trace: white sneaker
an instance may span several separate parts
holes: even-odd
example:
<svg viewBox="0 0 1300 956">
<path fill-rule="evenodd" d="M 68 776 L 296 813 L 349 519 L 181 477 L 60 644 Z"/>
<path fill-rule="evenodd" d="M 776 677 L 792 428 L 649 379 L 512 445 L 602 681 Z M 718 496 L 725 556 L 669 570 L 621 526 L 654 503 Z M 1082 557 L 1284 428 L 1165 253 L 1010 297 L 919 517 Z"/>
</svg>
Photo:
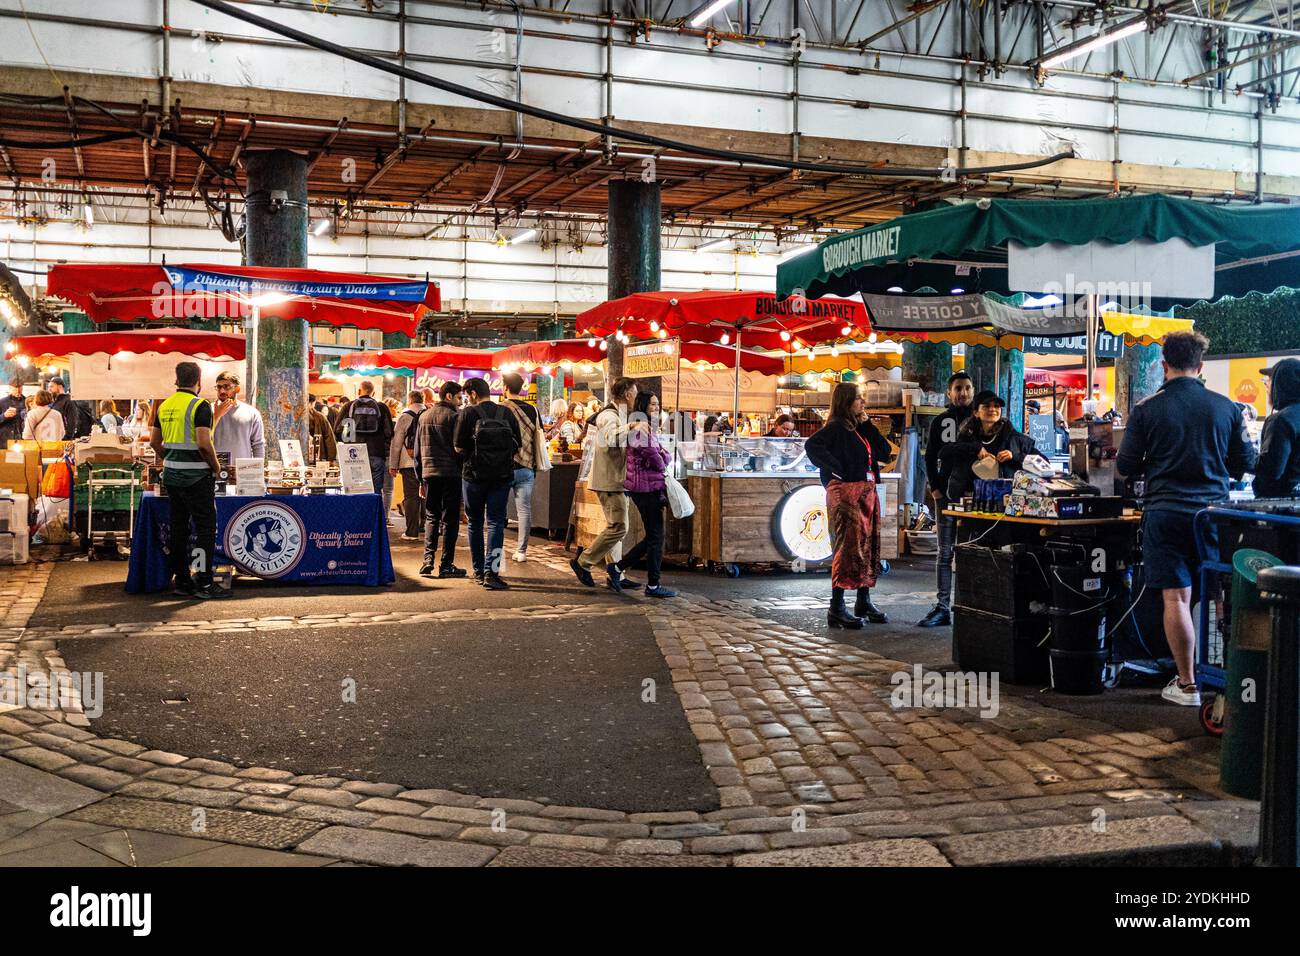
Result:
<svg viewBox="0 0 1300 956">
<path fill-rule="evenodd" d="M 512 560 L 519 562 L 525 562 L 527 559 L 526 551 L 518 550 L 512 554 Z"/>
<path fill-rule="evenodd" d="M 1198 686 L 1193 685 L 1189 688 L 1180 687 L 1177 675 L 1162 690 L 1162 698 L 1173 703 L 1184 706 L 1200 706 L 1202 701 Z"/>
</svg>

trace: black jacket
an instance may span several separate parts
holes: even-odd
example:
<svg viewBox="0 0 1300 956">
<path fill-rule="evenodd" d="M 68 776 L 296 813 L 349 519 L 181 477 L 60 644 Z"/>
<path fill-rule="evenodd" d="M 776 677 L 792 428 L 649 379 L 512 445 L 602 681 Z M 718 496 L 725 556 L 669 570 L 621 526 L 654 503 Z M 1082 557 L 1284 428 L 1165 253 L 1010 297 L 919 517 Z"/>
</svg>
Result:
<svg viewBox="0 0 1300 956">
<path fill-rule="evenodd" d="M 460 477 L 462 462 L 454 447 L 454 433 L 459 409 L 450 402 L 439 401 L 422 413 L 418 422 L 419 434 L 418 442 L 421 459 L 421 477 L 425 479 L 436 477 Z"/>
<path fill-rule="evenodd" d="M 0 399 L 0 447 L 10 441 L 22 439 L 23 426 L 27 413 L 26 400 L 24 396 L 14 397 L 7 394 Z M 5 418 L 4 414 L 10 408 L 14 408 L 16 413 L 12 418 Z"/>
<path fill-rule="evenodd" d="M 952 465 L 945 466 L 941 459 L 941 452 L 945 446 L 955 441 L 960 428 L 974 411 L 970 405 L 962 406 L 949 405 L 947 409 L 931 422 L 925 453 L 925 460 L 927 479 L 931 489 L 945 496 Z"/>
<path fill-rule="evenodd" d="M 879 480 L 881 464 L 892 459 L 892 449 L 888 442 L 868 420 L 857 425 L 857 435 L 837 419 L 833 419 L 806 441 L 805 450 L 809 458 L 820 470 L 821 483 L 826 487 L 832 479 L 848 482 L 859 482 L 867 479 L 869 467 L 875 480 Z M 869 457 L 867 446 L 872 450 Z"/>
<path fill-rule="evenodd" d="M 1210 391 L 1197 378 L 1179 377 L 1170 380 L 1132 410 L 1116 462 L 1118 473 L 1129 478 L 1145 473 L 1144 509 L 1191 512 L 1228 497 L 1230 477 L 1239 479 L 1256 465 L 1257 452 L 1246 434 L 1241 410 L 1229 398 Z"/>
<path fill-rule="evenodd" d="M 1273 369 L 1270 396 L 1270 401 L 1273 411 L 1264 423 L 1253 485 L 1255 496 L 1260 498 L 1283 497 L 1294 497 L 1300 494 L 1300 360 L 1287 358 L 1279 362 Z"/>
<path fill-rule="evenodd" d="M 352 409 L 355 404 L 366 401 L 375 403 L 379 408 L 379 430 L 374 433 L 355 436 L 355 441 L 365 444 L 371 461 L 379 460 L 386 463 L 394 431 L 394 424 L 392 416 L 386 404 L 380 402 L 372 396 L 361 396 L 346 404 L 335 422 L 334 428 L 337 439 L 341 441 L 344 436 L 345 422 L 352 417 Z"/>
<path fill-rule="evenodd" d="M 995 456 L 1003 450 L 1010 450 L 1012 458 L 999 464 L 999 477 L 1010 478 L 1022 467 L 1025 456 L 1038 453 L 1033 441 L 1029 436 L 1018 431 L 1005 419 L 999 420 L 995 436 L 990 440 L 984 438 L 980 421 L 972 416 L 963 424 L 956 441 L 945 446 L 941 453 L 941 464 L 948 472 L 946 498 L 950 501 L 958 501 L 973 489 L 975 478 L 972 468 L 982 448 Z"/>
<path fill-rule="evenodd" d="M 511 454 L 512 461 L 504 474 L 481 476 L 475 473 L 474 458 L 476 442 L 476 427 L 482 419 L 492 419 L 504 421 L 512 431 L 516 446 L 515 451 L 522 445 L 522 437 L 518 421 L 509 411 L 494 402 L 487 401 L 461 409 L 458 415 L 454 433 L 454 447 L 460 451 L 462 462 L 462 476 L 465 481 L 495 487 L 513 480 L 513 450 Z"/>
</svg>

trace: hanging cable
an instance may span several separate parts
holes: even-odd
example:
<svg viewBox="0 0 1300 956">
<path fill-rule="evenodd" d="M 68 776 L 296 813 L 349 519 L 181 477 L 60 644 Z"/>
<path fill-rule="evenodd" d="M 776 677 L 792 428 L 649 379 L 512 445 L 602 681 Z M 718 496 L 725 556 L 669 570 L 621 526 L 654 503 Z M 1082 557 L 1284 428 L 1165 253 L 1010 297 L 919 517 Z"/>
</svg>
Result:
<svg viewBox="0 0 1300 956">
<path fill-rule="evenodd" d="M 192 0 L 197 4 L 312 48 L 328 53 L 465 98 L 603 136 L 609 136 L 657 147 L 747 165 L 855 176 L 940 179 L 946 170 L 936 168 L 869 167 L 785 160 L 780 158 L 707 147 L 678 141 L 565 115 L 444 80 L 335 43 L 257 15 L 222 0 Z M 977 176 L 1040 168 L 1075 155 L 1073 149 L 1046 158 L 1019 163 L 963 169 L 964 175 Z"/>
</svg>

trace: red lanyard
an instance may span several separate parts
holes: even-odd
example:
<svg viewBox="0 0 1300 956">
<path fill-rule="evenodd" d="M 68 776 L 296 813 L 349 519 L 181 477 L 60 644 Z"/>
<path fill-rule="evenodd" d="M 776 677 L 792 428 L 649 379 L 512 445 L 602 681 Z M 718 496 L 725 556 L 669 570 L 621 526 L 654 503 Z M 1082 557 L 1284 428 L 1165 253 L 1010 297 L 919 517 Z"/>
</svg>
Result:
<svg viewBox="0 0 1300 956">
<path fill-rule="evenodd" d="M 870 445 L 855 428 L 852 433 L 861 443 L 867 452 L 868 458 L 868 471 L 874 473 L 874 457 Z"/>
</svg>

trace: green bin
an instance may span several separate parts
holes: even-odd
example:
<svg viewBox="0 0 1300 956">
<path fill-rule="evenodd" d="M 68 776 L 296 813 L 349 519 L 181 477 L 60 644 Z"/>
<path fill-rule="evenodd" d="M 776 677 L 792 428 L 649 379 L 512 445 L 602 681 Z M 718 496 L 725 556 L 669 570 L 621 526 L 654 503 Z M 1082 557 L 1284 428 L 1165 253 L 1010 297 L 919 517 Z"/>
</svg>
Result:
<svg viewBox="0 0 1300 956">
<path fill-rule="evenodd" d="M 1256 583 L 1260 570 L 1284 563 L 1274 555 L 1256 549 L 1244 549 L 1235 553 L 1233 560 L 1234 571 L 1231 589 L 1232 629 L 1225 653 L 1225 706 L 1220 771 L 1221 784 L 1228 793 L 1247 799 L 1259 799 L 1261 790 L 1266 685 L 1268 664 L 1269 612 L 1260 600 Z M 1249 696 L 1243 683 L 1252 682 Z"/>
</svg>

